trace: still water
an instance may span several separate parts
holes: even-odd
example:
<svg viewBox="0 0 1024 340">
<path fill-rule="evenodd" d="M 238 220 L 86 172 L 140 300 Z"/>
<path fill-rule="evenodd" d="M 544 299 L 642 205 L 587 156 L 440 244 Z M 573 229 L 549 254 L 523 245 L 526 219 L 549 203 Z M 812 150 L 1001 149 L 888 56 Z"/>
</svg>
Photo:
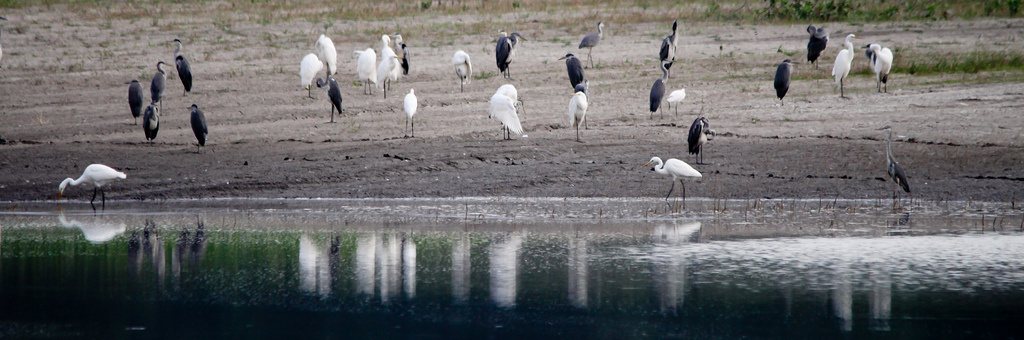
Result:
<svg viewBox="0 0 1024 340">
<path fill-rule="evenodd" d="M 541 338 L 562 337 L 627 338 L 1020 338 L 1024 323 L 1024 239 L 1019 229 L 1021 210 L 992 204 L 916 205 L 896 214 L 876 202 L 845 202 L 829 206 L 817 201 L 745 202 L 690 201 L 685 212 L 652 200 L 580 200 L 479 199 L 475 200 L 279 201 L 193 201 L 153 204 L 108 203 L 108 211 L 94 212 L 86 205 L 2 204 L 0 215 L 0 337 L 316 338 Z"/>
</svg>

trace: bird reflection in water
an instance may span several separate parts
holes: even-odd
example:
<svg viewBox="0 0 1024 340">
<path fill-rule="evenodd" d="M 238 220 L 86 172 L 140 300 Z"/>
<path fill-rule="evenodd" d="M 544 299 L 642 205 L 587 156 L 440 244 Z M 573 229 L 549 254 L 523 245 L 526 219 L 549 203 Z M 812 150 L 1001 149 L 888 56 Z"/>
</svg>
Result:
<svg viewBox="0 0 1024 340">
<path fill-rule="evenodd" d="M 299 246 L 299 287 L 302 292 L 312 294 L 316 294 L 322 297 L 328 297 L 330 294 L 331 281 L 332 277 L 330 267 L 328 248 L 323 247 L 319 242 L 312 240 L 308 234 L 304 234 L 300 237 Z"/>
<path fill-rule="evenodd" d="M 674 252 L 669 252 L 661 260 L 652 262 L 652 271 L 654 286 L 658 299 L 660 311 L 664 313 L 676 313 L 683 305 L 686 286 L 686 261 L 684 257 Z M 699 220 L 685 223 L 662 224 L 655 227 L 652 233 L 653 242 L 656 247 L 664 247 L 670 250 L 677 249 L 684 246 L 688 243 L 698 241 L 702 224 Z"/>
<path fill-rule="evenodd" d="M 490 246 L 489 255 L 490 294 L 492 300 L 498 307 L 511 308 L 515 306 L 516 302 L 519 254 L 525 236 L 517 233 L 496 235 Z"/>
<path fill-rule="evenodd" d="M 183 228 L 174 247 L 172 254 L 171 265 L 173 284 L 176 290 L 180 288 L 181 276 L 183 263 L 189 267 L 193 267 L 197 266 L 205 253 L 206 249 L 206 237 L 205 226 L 202 221 L 198 221 L 194 235 L 188 228 Z"/>
<path fill-rule="evenodd" d="M 127 255 L 128 259 L 128 271 L 134 276 L 139 278 L 142 274 L 142 267 L 147 261 L 151 263 L 153 271 L 157 277 L 157 282 L 163 283 L 166 272 L 166 257 L 164 248 L 159 233 L 156 228 L 155 222 L 151 220 L 146 220 L 142 231 L 133 231 L 129 239 Z"/>
<path fill-rule="evenodd" d="M 125 223 L 112 221 L 108 218 L 101 216 L 91 216 L 93 217 L 80 216 L 77 218 L 66 218 L 64 212 L 60 210 L 58 218 L 59 222 L 65 227 L 70 228 L 77 228 L 81 230 L 86 240 L 95 244 L 101 244 L 111 240 L 122 233 L 126 232 L 127 228 Z"/>
</svg>

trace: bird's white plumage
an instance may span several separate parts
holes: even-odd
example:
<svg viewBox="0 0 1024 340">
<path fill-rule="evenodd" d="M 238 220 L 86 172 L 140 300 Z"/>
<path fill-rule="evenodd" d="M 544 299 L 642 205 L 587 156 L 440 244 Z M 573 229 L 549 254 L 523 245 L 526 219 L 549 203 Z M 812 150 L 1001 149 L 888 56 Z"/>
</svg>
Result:
<svg viewBox="0 0 1024 340">
<path fill-rule="evenodd" d="M 391 38 L 387 35 L 382 35 L 381 39 L 382 43 L 381 56 L 382 57 L 381 62 L 378 66 L 376 73 L 377 73 L 377 85 L 378 89 L 383 89 L 385 79 L 393 82 L 397 80 L 398 76 L 401 72 L 401 66 L 397 59 L 397 55 L 390 45 Z"/>
<path fill-rule="evenodd" d="M 516 109 L 516 105 L 517 99 L 504 94 L 502 90 L 507 86 L 511 87 L 512 94 L 515 94 L 515 88 L 511 85 L 504 85 L 491 97 L 490 106 L 489 117 L 496 118 L 511 132 L 522 135 L 523 131 Z M 508 92 L 507 88 L 504 92 Z"/>
<path fill-rule="evenodd" d="M 376 53 L 372 48 L 368 48 L 363 51 L 355 51 L 352 56 L 357 59 L 357 71 L 360 81 L 367 81 L 377 84 L 377 76 Z"/>
<path fill-rule="evenodd" d="M 300 81 L 304 89 L 309 89 L 316 74 L 324 68 L 323 64 L 315 54 L 311 53 L 303 57 L 300 67 Z"/>
<path fill-rule="evenodd" d="M 683 161 L 677 159 L 671 158 L 667 160 L 663 163 L 659 157 L 653 157 L 645 166 L 656 162 L 654 169 L 656 173 L 666 175 L 671 175 L 673 180 L 684 179 L 698 179 L 702 178 L 702 174 L 700 173 L 691 166 Z"/>
<path fill-rule="evenodd" d="M 881 77 L 889 73 L 890 72 L 893 60 L 893 52 L 888 48 L 884 48 L 877 44 L 872 44 L 868 46 L 873 52 L 875 56 L 871 61 L 871 68 L 876 76 L 876 82 L 881 81 Z"/>
<path fill-rule="evenodd" d="M 411 118 L 416 114 L 418 107 L 417 97 L 416 96 L 413 89 L 410 89 L 409 93 L 405 96 L 404 101 L 404 108 L 407 118 Z"/>
<path fill-rule="evenodd" d="M 666 101 L 673 104 L 677 104 L 681 102 L 685 99 L 686 95 L 685 89 L 681 89 L 671 92 Z"/>
<path fill-rule="evenodd" d="M 333 42 L 330 38 L 322 34 L 315 43 L 314 48 L 317 56 L 322 62 L 326 63 L 330 74 L 336 74 L 337 68 L 337 51 Z"/>
<path fill-rule="evenodd" d="M 845 48 L 839 52 L 836 58 L 832 74 L 835 78 L 835 84 L 840 87 L 841 83 L 841 80 L 847 77 L 851 69 L 851 65 L 854 58 L 854 53 L 853 51 L 854 47 L 851 40 L 857 38 L 853 33 L 847 36 L 844 44 Z"/>
<path fill-rule="evenodd" d="M 91 184 L 98 188 L 102 187 L 117 179 L 125 179 L 127 175 L 108 166 L 101 164 L 92 164 L 87 166 L 83 173 L 78 179 L 67 178 L 59 185 L 59 194 L 61 194 L 69 184 L 75 186 L 85 183 Z"/>
<path fill-rule="evenodd" d="M 452 63 L 455 68 L 456 73 L 460 78 L 463 85 L 468 84 L 472 75 L 472 65 L 470 57 L 468 54 L 461 50 L 458 51 L 456 51 L 452 59 Z"/>
<path fill-rule="evenodd" d="M 570 99 L 568 112 L 570 125 L 577 127 L 585 119 L 588 107 L 587 97 L 584 92 L 576 92 Z"/>
<path fill-rule="evenodd" d="M 500 87 L 496 92 L 496 94 L 500 94 L 505 96 L 511 98 L 514 103 L 518 103 L 518 94 L 517 90 L 513 85 L 509 84 L 505 84 Z"/>
</svg>

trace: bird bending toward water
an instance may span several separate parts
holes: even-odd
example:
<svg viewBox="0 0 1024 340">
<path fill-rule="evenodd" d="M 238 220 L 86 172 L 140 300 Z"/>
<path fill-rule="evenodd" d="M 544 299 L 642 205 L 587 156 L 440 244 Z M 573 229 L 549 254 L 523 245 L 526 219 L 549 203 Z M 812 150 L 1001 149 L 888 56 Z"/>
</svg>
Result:
<svg viewBox="0 0 1024 340">
<path fill-rule="evenodd" d="M 90 164 L 85 170 L 81 176 L 77 179 L 67 178 L 61 182 L 59 186 L 58 201 L 68 185 L 76 186 L 85 183 L 90 184 L 94 186 L 94 192 L 90 204 L 95 208 L 93 203 L 98 192 L 101 194 L 103 207 L 105 208 L 105 192 L 102 188 L 116 179 L 125 179 L 126 175 L 108 166 L 101 164 Z"/>
</svg>

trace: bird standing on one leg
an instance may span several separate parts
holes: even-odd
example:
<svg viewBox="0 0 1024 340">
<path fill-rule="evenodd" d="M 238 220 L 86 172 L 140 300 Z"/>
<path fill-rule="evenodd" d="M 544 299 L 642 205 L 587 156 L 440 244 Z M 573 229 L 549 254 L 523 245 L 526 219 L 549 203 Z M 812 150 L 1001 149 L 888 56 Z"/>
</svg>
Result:
<svg viewBox="0 0 1024 340">
<path fill-rule="evenodd" d="M 452 63 L 455 68 L 455 72 L 460 79 L 460 92 L 464 92 L 464 86 L 470 81 L 472 74 L 472 63 L 469 55 L 463 51 L 461 50 L 455 52 L 452 59 Z"/>
</svg>

